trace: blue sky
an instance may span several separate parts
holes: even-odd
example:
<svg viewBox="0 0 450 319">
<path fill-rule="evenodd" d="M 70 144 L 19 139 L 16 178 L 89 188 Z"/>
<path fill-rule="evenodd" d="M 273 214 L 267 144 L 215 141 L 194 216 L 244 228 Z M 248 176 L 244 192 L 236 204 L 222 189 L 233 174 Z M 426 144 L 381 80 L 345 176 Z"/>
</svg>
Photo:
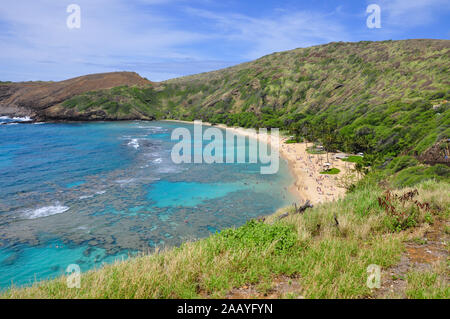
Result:
<svg viewBox="0 0 450 319">
<path fill-rule="evenodd" d="M 61 80 L 90 73 L 117 71 L 135 71 L 153 81 L 159 81 L 180 76 L 213 70 L 252 60 L 273 52 L 326 43 L 333 41 L 348 41 L 423 38 L 450 39 L 450 0 L 381 0 L 377 1 L 329 0 L 276 0 L 87 0 L 16 0 L 4 2 L 0 8 L 0 80 L 24 81 L 29 80 Z M 378 4 L 381 9 L 381 29 L 369 29 L 366 25 L 367 14 L 366 9 L 369 4 Z M 69 15 L 66 11 L 68 5 L 74 3 L 81 7 L 81 29 L 69 29 L 65 23 Z"/>
</svg>

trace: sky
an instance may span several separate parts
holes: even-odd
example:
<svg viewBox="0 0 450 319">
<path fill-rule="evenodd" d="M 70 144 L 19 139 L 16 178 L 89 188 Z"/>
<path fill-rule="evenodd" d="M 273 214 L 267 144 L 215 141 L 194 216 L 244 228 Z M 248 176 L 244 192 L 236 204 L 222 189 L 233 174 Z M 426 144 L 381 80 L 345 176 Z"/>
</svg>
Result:
<svg viewBox="0 0 450 319">
<path fill-rule="evenodd" d="M 13 1 L 1 0 L 0 13 L 0 81 L 61 80 L 92 73 L 120 71 L 134 71 L 154 82 L 182 76 L 214 70 L 253 60 L 270 53 L 338 41 L 387 40 L 418 38 L 450 39 L 450 0 L 444 0 L 278 0 L 17 0 Z M 380 28 L 369 28 L 367 24 L 367 7 L 374 3 L 380 7 Z M 80 7 L 80 28 L 68 28 L 67 20 L 73 12 L 66 12 L 71 3 Z"/>
</svg>

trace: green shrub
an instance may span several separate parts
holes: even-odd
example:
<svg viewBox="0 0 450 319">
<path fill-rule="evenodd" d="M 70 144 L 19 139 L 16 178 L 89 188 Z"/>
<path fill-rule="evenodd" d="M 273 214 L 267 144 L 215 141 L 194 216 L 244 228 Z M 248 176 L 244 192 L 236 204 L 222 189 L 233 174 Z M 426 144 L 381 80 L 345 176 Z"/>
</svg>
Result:
<svg viewBox="0 0 450 319">
<path fill-rule="evenodd" d="M 406 168 L 402 170 L 395 175 L 390 178 L 390 180 L 394 187 L 400 188 L 405 187 L 410 187 L 427 180 L 431 180 L 442 181 L 450 179 L 450 168 L 445 165 L 441 164 L 436 165 L 427 167 L 427 166 L 420 165 Z"/>
<path fill-rule="evenodd" d="M 363 161 L 363 157 L 359 156 L 352 155 L 350 156 L 349 156 L 345 159 L 341 159 L 344 161 L 356 163 L 361 163 L 361 165 Z"/>
<path fill-rule="evenodd" d="M 385 216 L 385 221 L 384 219 L 385 224 L 390 231 L 397 232 L 410 228 L 415 227 L 418 223 L 419 212 L 417 207 L 410 207 L 410 209 L 398 215 L 389 215 Z"/>
<path fill-rule="evenodd" d="M 249 221 L 243 226 L 236 229 L 227 229 L 221 232 L 218 236 L 223 238 L 225 246 L 228 248 L 251 247 L 263 250 L 267 249 L 269 246 L 274 244 L 274 249 L 276 253 L 286 252 L 292 249 L 297 242 L 297 236 L 294 227 L 291 225 L 286 225 L 279 223 L 269 225 L 252 220 Z"/>
<path fill-rule="evenodd" d="M 429 202 L 419 202 L 415 197 L 419 195 L 419 191 L 415 189 L 400 195 L 388 190 L 383 193 L 382 196 L 378 197 L 378 204 L 383 209 L 385 214 L 384 219 L 384 224 L 390 231 L 397 232 L 411 228 L 423 223 L 433 224 L 433 214 L 437 214 L 440 209 Z"/>
<path fill-rule="evenodd" d="M 324 154 L 327 153 L 323 150 L 320 150 L 313 147 L 308 147 L 307 150 L 308 153 L 311 154 Z"/>
<path fill-rule="evenodd" d="M 391 170 L 395 173 L 400 171 L 408 167 L 410 167 L 414 166 L 418 164 L 418 161 L 414 158 L 410 156 L 399 156 L 390 162 L 387 168 Z"/>
<path fill-rule="evenodd" d="M 337 174 L 341 171 L 337 168 L 330 168 L 332 169 L 325 170 L 319 173 L 322 174 L 327 174 L 332 175 Z"/>
<path fill-rule="evenodd" d="M 288 144 L 293 144 L 301 142 L 301 139 L 299 138 L 293 138 L 286 140 L 285 143 Z"/>
</svg>

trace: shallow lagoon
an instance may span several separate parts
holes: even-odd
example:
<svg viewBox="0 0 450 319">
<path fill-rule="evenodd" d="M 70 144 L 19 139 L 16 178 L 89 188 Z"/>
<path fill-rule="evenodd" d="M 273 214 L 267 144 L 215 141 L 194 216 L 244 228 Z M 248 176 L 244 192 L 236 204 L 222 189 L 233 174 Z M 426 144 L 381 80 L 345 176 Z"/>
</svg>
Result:
<svg viewBox="0 0 450 319">
<path fill-rule="evenodd" d="M 147 252 L 157 247 L 178 245 L 184 241 L 205 237 L 224 228 L 241 225 L 251 218 L 272 213 L 277 209 L 295 201 L 286 189 L 293 181 L 286 162 L 280 159 L 280 171 L 273 175 L 260 175 L 260 164 L 174 164 L 169 156 L 175 142 L 170 140 L 171 131 L 179 126 L 193 130 L 193 125 L 170 122 L 115 122 L 0 125 L 0 288 L 8 287 L 12 282 L 16 285 L 30 284 L 35 280 L 50 278 L 63 274 L 69 264 L 78 264 L 83 271 L 141 252 Z"/>
</svg>

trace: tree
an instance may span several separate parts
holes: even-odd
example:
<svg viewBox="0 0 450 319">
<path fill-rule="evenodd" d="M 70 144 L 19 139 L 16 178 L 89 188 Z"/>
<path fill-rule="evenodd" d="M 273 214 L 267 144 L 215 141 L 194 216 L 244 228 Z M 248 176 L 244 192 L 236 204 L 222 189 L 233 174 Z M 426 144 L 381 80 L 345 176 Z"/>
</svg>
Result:
<svg viewBox="0 0 450 319">
<path fill-rule="evenodd" d="M 305 138 L 306 146 L 307 148 L 308 137 L 309 139 L 309 134 L 311 130 L 311 125 L 309 121 L 304 121 L 301 129 L 301 133 Z"/>
<path fill-rule="evenodd" d="M 337 147 L 338 142 L 338 138 L 337 129 L 335 125 L 330 123 L 324 123 L 321 128 L 322 136 L 321 140 L 327 155 L 327 162 L 329 162 L 329 153 L 330 151 L 334 151 Z"/>
</svg>

